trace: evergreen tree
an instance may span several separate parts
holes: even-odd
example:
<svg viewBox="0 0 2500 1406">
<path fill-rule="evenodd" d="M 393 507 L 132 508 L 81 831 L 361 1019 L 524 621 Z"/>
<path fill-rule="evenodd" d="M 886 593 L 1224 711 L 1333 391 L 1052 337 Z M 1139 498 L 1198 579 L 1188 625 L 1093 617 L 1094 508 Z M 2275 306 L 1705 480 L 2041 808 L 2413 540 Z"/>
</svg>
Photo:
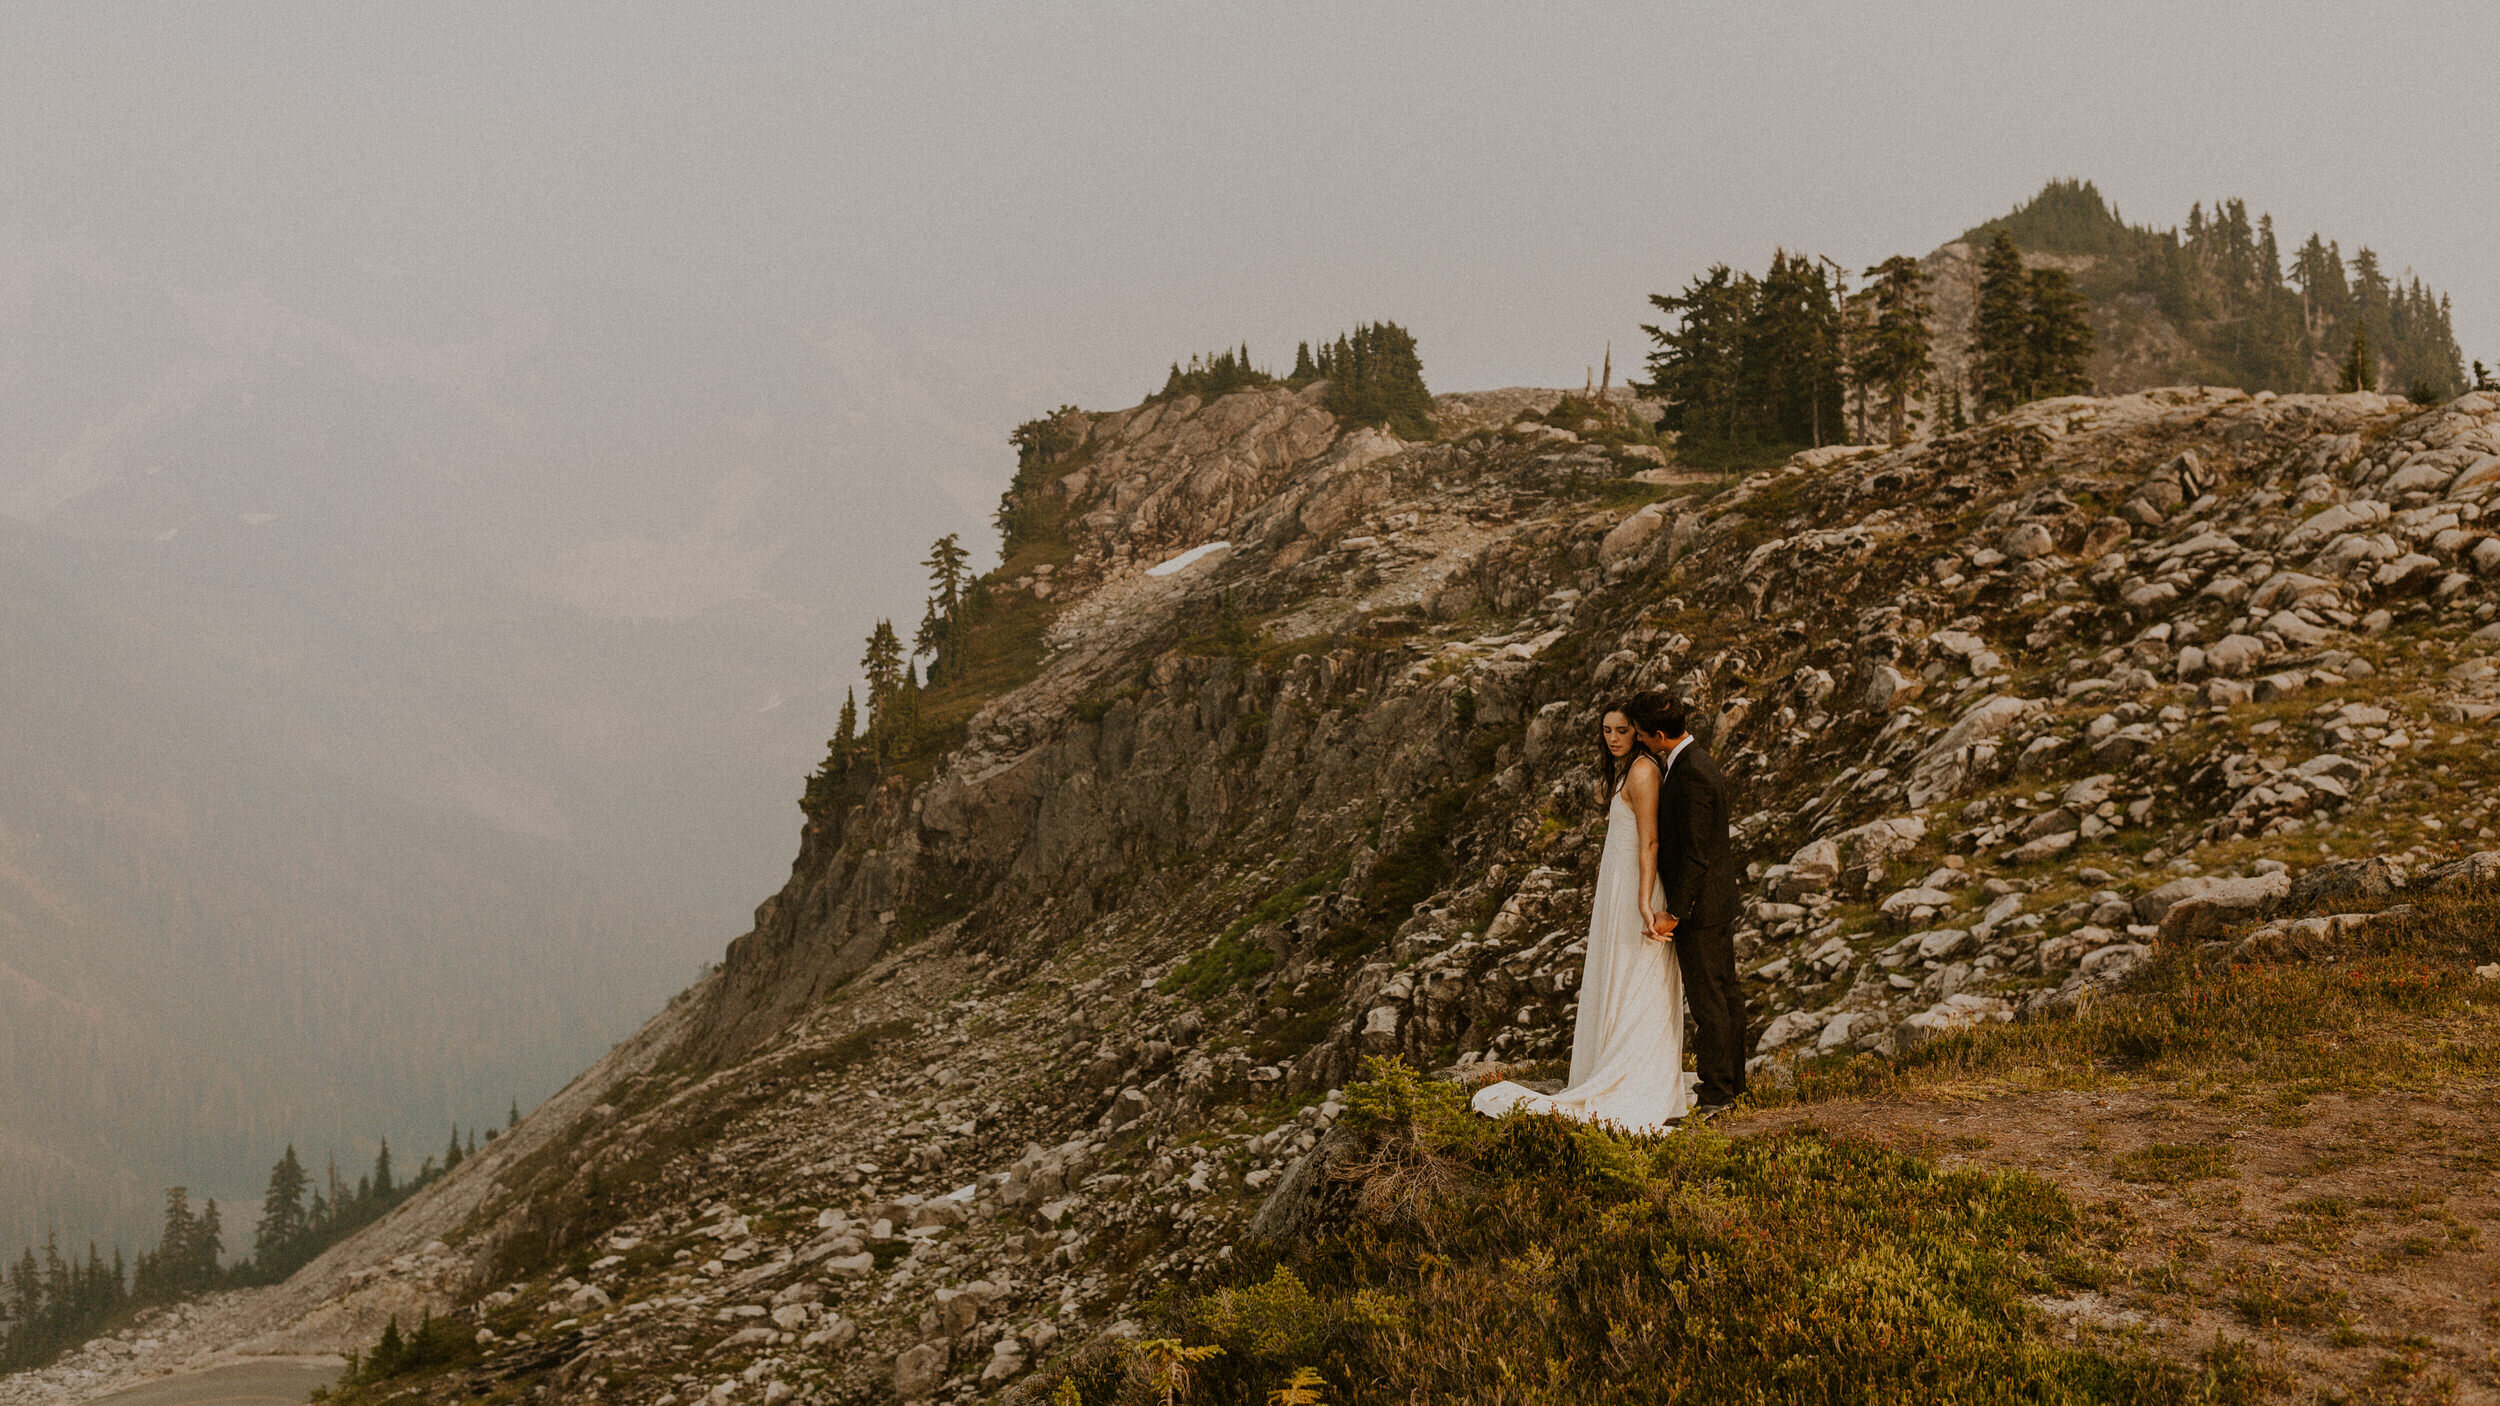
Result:
<svg viewBox="0 0 2500 1406">
<path fill-rule="evenodd" d="M 1886 409 L 1889 442 L 1897 445 L 1907 441 L 1908 402 L 1925 389 L 1933 370 L 1929 329 L 1930 306 L 1925 297 L 1927 279 L 1916 260 L 1898 254 L 1866 270 L 1873 313 L 1864 344 L 1857 349 L 1853 367 L 1858 384 L 1880 396 Z"/>
<path fill-rule="evenodd" d="M 2019 250 L 2011 238 L 2000 230 L 1982 256 L 1973 339 L 1974 391 L 1982 415 L 1999 413 L 2032 398 L 2033 372 L 2029 331 L 2031 283 Z M 2202 231 L 2201 205 L 2191 224 Z"/>
<path fill-rule="evenodd" d="M 1756 289 L 1753 310 L 1740 341 L 1746 396 L 1763 440 L 1816 446 L 1843 438 L 1839 308 L 1823 268 L 1808 256 L 1779 250 Z"/>
<path fill-rule="evenodd" d="M 395 1314 L 386 1323 L 385 1330 L 363 1365 L 363 1374 L 370 1379 L 388 1378 L 400 1370 L 405 1353 L 405 1343 L 398 1329 Z"/>
<path fill-rule="evenodd" d="M 1068 403 L 1048 415 L 1022 423 L 1010 435 L 1011 445 L 1017 450 L 1020 469 L 1042 467 L 1054 462 L 1076 448 L 1081 439 L 1081 430 L 1077 422 L 1082 414 L 1078 407 Z"/>
<path fill-rule="evenodd" d="M 165 1214 L 155 1258 L 152 1288 L 157 1295 L 169 1298 L 198 1287 L 191 1277 L 199 1256 L 197 1249 L 202 1237 L 199 1218 L 189 1204 L 187 1187 L 177 1186 L 167 1189 Z"/>
<path fill-rule="evenodd" d="M 2339 250 L 2313 232 L 2294 258 L 2290 279 L 2299 287 L 2304 330 L 2314 340 L 2345 320 L 2350 298 Z"/>
<path fill-rule="evenodd" d="M 1289 384 L 1298 387 L 1321 378 L 1308 341 L 1298 343 L 1295 362 L 1288 380 Z"/>
<path fill-rule="evenodd" d="M 1655 345 L 1646 360 L 1650 390 L 1666 404 L 1665 426 L 1698 443 L 1731 444 L 1747 441 L 1753 424 L 1748 416 L 1742 334 L 1753 313 L 1756 279 L 1717 263 L 1675 295 L 1652 295 L 1649 301 L 1670 320 L 1642 326 Z"/>
<path fill-rule="evenodd" d="M 869 711 L 868 738 L 876 760 L 882 762 L 895 751 L 894 700 L 900 688 L 905 662 L 902 646 L 889 620 L 880 620 L 870 636 L 860 663 L 868 685 Z"/>
<path fill-rule="evenodd" d="M 511 1102 L 506 1129 L 516 1128 L 521 1118 L 521 1113 L 517 1106 L 517 1097 Z"/>
<path fill-rule="evenodd" d="M 2340 392 L 2373 391 L 2377 388 L 2377 373 L 2376 358 L 2370 348 L 2365 322 L 2356 319 L 2353 325 L 2347 355 L 2342 367 L 2338 388 Z"/>
<path fill-rule="evenodd" d="M 30 1244 L 25 1250 L 17 1263 L 12 1267 L 9 1278 L 10 1318 L 21 1325 L 33 1323 L 39 1316 L 42 1305 L 42 1281 L 40 1265 Z"/>
<path fill-rule="evenodd" d="M 950 533 L 933 543 L 932 554 L 922 564 L 930 570 L 931 593 L 914 642 L 913 656 L 932 656 L 928 679 L 935 684 L 944 668 L 949 674 L 959 648 L 966 611 L 969 554 L 961 545 L 957 534 Z"/>
<path fill-rule="evenodd" d="M 970 579 L 968 570 L 969 552 L 961 546 L 958 534 L 948 533 L 933 544 L 931 556 L 922 563 L 930 572 L 932 598 L 940 613 L 951 618 L 961 607 L 966 583 Z"/>
<path fill-rule="evenodd" d="M 194 1257 L 190 1274 L 192 1283 L 203 1288 L 214 1284 L 218 1276 L 223 1251 L 221 1215 L 217 1201 L 213 1197 L 208 1199 L 198 1222 L 197 1237 L 191 1248 Z"/>
<path fill-rule="evenodd" d="M 376 1160 L 371 1179 L 372 1194 L 378 1198 L 387 1198 L 392 1195 L 395 1185 L 391 1154 L 387 1138 L 383 1138 L 380 1142 Z"/>
<path fill-rule="evenodd" d="M 858 732 L 858 715 L 855 689 L 846 690 L 846 696 L 840 712 L 836 736 L 829 744 L 834 753 L 846 757 L 856 743 Z"/>
<path fill-rule="evenodd" d="M 2351 263 L 2351 293 L 2353 314 L 2363 320 L 2374 333 L 2384 333 L 2388 324 L 2390 299 L 2390 283 L 2381 269 L 2376 252 L 2365 246 L 2358 250 Z"/>
<path fill-rule="evenodd" d="M 2089 394 L 2092 388 L 2088 369 L 2094 341 L 2087 306 L 2066 270 L 2046 267 L 2030 270 L 2026 334 L 2026 358 L 2030 373 L 2029 395 L 2036 397 Z"/>
<path fill-rule="evenodd" d="M 1325 402 L 1329 410 L 1350 423 L 1376 425 L 1407 439 L 1425 439 L 1431 435 L 1431 396 L 1423 378 L 1419 354 L 1412 335 L 1394 322 L 1360 325 L 1314 355 L 1314 369 L 1329 383 Z"/>
<path fill-rule="evenodd" d="M 1847 412 L 1852 443 L 1871 442 L 1870 408 L 1875 389 L 1869 379 L 1877 356 L 1873 344 L 1876 315 L 1876 290 L 1871 286 L 1852 293 L 1845 288 L 1845 272 L 1834 273 L 1834 292 L 1840 308 L 1840 353 L 1842 373 L 1848 391 Z"/>
<path fill-rule="evenodd" d="M 297 1251 L 307 1238 L 309 1229 L 304 1201 L 309 1179 L 290 1144 L 271 1172 L 260 1222 L 254 1233 L 254 1262 L 263 1273 L 281 1277 L 295 1266 Z"/>
<path fill-rule="evenodd" d="M 913 675 L 913 671 L 907 667 L 899 708 L 905 754 L 916 753 L 922 736 L 921 723 L 921 711 L 924 689 L 921 681 Z"/>
<path fill-rule="evenodd" d="M 882 700 L 900 686 L 904 662 L 902 647 L 889 620 L 880 620 L 869 637 L 860 665 L 869 687 L 872 725 Z"/>
<path fill-rule="evenodd" d="M 445 1172 L 457 1167 L 463 1159 L 463 1153 L 459 1131 L 456 1122 L 451 1125 L 449 1143 L 443 1159 L 443 1168 Z"/>
</svg>

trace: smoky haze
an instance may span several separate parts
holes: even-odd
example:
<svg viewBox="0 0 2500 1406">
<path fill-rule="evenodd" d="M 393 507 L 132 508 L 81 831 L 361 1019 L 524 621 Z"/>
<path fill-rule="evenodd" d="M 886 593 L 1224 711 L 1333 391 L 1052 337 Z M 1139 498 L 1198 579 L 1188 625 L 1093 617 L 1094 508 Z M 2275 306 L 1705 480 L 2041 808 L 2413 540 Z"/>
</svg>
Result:
<svg viewBox="0 0 2500 1406">
<path fill-rule="evenodd" d="M 249 1201 L 282 1142 L 360 1163 L 387 1132 L 409 1166 L 445 1134 L 545 1094 L 693 976 L 786 870 L 799 793 L 877 616 L 917 620 L 919 559 L 942 532 L 985 548 L 1012 424 L 1058 403 L 1131 404 L 1189 352 L 1247 341 L 1260 362 L 1374 317 L 1413 328 L 1436 389 L 1575 382 L 1606 352 L 1637 366 L 1645 299 L 1719 260 L 1757 268 L 1781 244 L 1859 264 L 1927 249 L 2061 175 L 2090 176 L 2135 222 L 2177 223 L 2193 201 L 2241 195 L 2294 241 L 2316 228 L 2449 292 L 2468 356 L 2500 355 L 2500 184 L 2487 176 L 2500 102 L 2486 70 L 2500 27 L 2488 7 L 2144 6 L 1149 6 L 90 5 L 14 6 L 0 57 L 0 629 L 0 1235 L 141 1238 L 166 1183 Z"/>
</svg>

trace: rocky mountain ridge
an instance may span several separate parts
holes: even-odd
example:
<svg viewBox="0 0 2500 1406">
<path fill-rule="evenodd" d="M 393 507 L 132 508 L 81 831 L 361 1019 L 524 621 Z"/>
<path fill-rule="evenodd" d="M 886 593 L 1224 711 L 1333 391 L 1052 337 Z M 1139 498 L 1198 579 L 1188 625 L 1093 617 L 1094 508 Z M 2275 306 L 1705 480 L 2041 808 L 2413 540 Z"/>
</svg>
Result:
<svg viewBox="0 0 2500 1406">
<path fill-rule="evenodd" d="M 1218 1277 L 1239 1250 L 1292 1230 L 1344 1141 L 1328 1136 L 1367 1054 L 1470 1075 L 1565 1054 L 1601 824 L 1585 768 L 1603 704 L 1653 685 L 1692 697 L 1742 797 L 1749 898 L 1739 942 L 1766 1088 L 1807 1059 L 1882 1058 L 1972 1024 L 2055 1019 L 2166 944 L 2213 944 L 2248 961 L 2318 961 L 2372 918 L 2357 907 L 2493 872 L 2489 723 L 2500 711 L 2500 541 L 2484 524 L 2500 479 L 2500 396 L 2424 408 L 2381 395 L 2289 396 L 2178 388 L 2037 403 L 1972 430 L 1891 449 L 1825 448 L 1735 481 L 1679 474 L 1648 446 L 1544 422 L 1557 393 L 1451 399 L 1431 444 L 1339 427 L 1308 391 L 1269 390 L 1094 416 L 1046 484 L 1063 526 L 1057 550 L 990 583 L 1055 608 L 1037 675 L 987 704 L 926 776 L 894 774 L 857 808 L 807 827 L 791 876 L 712 976 L 441 1186 L 222 1321 L 222 1344 L 271 1353 L 370 1345 L 386 1317 L 457 1312 L 470 1354 L 424 1390 L 646 1402 L 992 1398 L 1133 1319 L 1159 1287 Z"/>
</svg>

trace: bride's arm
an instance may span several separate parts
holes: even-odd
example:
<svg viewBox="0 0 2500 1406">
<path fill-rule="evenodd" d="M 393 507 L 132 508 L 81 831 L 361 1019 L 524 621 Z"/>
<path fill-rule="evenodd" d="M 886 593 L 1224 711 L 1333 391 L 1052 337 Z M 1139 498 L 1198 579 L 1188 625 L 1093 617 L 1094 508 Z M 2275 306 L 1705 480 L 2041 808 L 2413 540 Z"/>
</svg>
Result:
<svg viewBox="0 0 2500 1406">
<path fill-rule="evenodd" d="M 1654 765 L 1645 766 L 1636 761 L 1630 768 L 1625 784 L 1625 799 L 1636 819 L 1638 835 L 1638 910 L 1644 938 L 1655 938 L 1657 922 L 1653 899 L 1657 886 L 1659 773 Z"/>
</svg>

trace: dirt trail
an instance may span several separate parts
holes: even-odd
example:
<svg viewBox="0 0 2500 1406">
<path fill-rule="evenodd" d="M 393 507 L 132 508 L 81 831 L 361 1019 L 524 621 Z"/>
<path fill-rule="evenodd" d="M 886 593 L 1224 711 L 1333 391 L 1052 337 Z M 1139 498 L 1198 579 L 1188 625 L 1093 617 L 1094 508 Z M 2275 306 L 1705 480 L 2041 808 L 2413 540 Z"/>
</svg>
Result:
<svg viewBox="0 0 2500 1406">
<path fill-rule="evenodd" d="M 2299 1395 L 2351 1393 L 2361 1400 L 2500 1403 L 2500 1149 L 2493 1130 L 2500 1090 L 2480 1086 L 2431 1097 L 2366 1098 L 2335 1094 L 2265 1106 L 2171 1089 L 2001 1093 L 1936 1089 L 1881 1103 L 1839 1102 L 1746 1115 L 1722 1125 L 1732 1133 L 1812 1125 L 1914 1146 L 1954 1164 L 2025 1169 L 2059 1182 L 2087 1210 L 2089 1233 L 2129 1271 L 2103 1288 L 2105 1320 L 2132 1311 L 2177 1352 L 2201 1352 L 2220 1334 L 2255 1340 L 2266 1363 L 2299 1381 Z"/>
</svg>

